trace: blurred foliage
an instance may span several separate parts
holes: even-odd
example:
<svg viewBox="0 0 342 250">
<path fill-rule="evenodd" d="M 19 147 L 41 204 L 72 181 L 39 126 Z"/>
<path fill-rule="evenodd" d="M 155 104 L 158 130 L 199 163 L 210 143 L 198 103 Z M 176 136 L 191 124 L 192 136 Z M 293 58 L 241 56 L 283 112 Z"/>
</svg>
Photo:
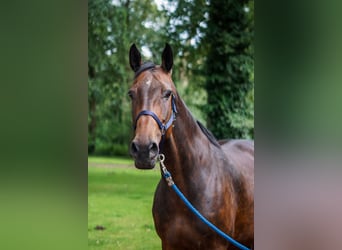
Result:
<svg viewBox="0 0 342 250">
<path fill-rule="evenodd" d="M 88 152 L 92 154 L 113 155 L 128 155 L 128 142 L 132 135 L 132 130 L 130 104 L 126 93 L 133 79 L 133 75 L 128 62 L 128 52 L 131 44 L 135 43 L 142 52 L 144 61 L 151 60 L 159 64 L 162 50 L 166 41 L 170 43 L 174 51 L 174 60 L 173 79 L 180 94 L 196 118 L 206 124 L 218 138 L 253 138 L 254 116 L 254 97 L 253 24 L 253 16 L 254 6 L 252 1 L 202 1 L 198 0 L 190 1 L 181 0 L 177 1 L 163 1 L 158 7 L 154 1 L 110 0 L 94 0 L 88 2 L 88 103 L 89 107 L 88 118 Z"/>
<path fill-rule="evenodd" d="M 253 43 L 253 14 L 253 3 L 246 0 L 228 1 L 223 6 L 220 1 L 211 1 L 209 8 L 209 16 L 208 27 L 205 40 L 208 51 L 205 72 L 207 76 L 206 81 L 206 88 L 208 95 L 208 105 L 206 106 L 208 126 L 217 137 L 240 138 L 253 137 L 254 120 L 253 89 L 254 76 Z"/>
</svg>

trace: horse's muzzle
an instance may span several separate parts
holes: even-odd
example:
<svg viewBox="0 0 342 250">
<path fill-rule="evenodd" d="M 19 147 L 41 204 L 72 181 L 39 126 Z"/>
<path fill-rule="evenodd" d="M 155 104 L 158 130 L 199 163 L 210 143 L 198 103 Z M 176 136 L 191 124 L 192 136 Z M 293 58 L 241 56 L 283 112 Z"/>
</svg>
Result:
<svg viewBox="0 0 342 250">
<path fill-rule="evenodd" d="M 145 144 L 140 144 L 140 143 L 136 141 L 132 141 L 130 149 L 130 153 L 134 159 L 136 168 L 141 169 L 150 169 L 154 168 L 157 158 L 159 152 L 159 148 L 157 143 L 156 142 L 152 142 Z"/>
</svg>

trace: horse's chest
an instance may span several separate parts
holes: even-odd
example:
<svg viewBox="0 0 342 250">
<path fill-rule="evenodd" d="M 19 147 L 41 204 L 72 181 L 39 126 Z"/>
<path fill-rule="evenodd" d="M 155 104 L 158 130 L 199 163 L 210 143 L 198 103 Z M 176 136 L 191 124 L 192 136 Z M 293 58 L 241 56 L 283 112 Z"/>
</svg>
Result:
<svg viewBox="0 0 342 250">
<path fill-rule="evenodd" d="M 193 214 L 190 211 L 172 192 L 167 191 L 163 193 L 164 190 L 157 189 L 153 207 L 153 213 L 156 230 L 162 241 L 163 249 L 220 249 L 220 245 L 222 244 L 222 240 L 217 238 L 216 234 Z M 209 215 L 205 214 L 203 215 L 207 217 Z M 222 245 L 226 245 L 225 241 Z"/>
</svg>

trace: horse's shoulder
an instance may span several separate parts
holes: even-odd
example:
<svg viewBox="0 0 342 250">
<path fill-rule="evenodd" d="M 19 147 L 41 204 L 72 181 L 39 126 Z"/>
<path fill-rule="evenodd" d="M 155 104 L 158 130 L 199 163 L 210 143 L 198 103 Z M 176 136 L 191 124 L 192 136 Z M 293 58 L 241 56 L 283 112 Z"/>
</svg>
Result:
<svg viewBox="0 0 342 250">
<path fill-rule="evenodd" d="M 240 140 L 229 140 L 222 144 L 221 147 L 227 159 L 228 159 L 229 165 L 228 169 L 232 172 L 242 185 L 248 185 L 247 189 L 251 191 L 254 185 L 254 141 L 250 140 L 244 140 L 238 139 Z"/>
</svg>

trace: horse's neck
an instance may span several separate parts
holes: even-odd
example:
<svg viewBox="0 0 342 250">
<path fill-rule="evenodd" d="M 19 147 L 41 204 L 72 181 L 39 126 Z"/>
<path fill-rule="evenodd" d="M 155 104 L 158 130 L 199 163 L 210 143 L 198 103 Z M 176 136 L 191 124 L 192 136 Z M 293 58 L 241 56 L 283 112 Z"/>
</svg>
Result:
<svg viewBox="0 0 342 250">
<path fill-rule="evenodd" d="M 171 173 L 177 185 L 181 186 L 186 184 L 184 183 L 196 174 L 203 176 L 200 172 L 204 171 L 208 171 L 206 164 L 203 164 L 203 159 L 210 159 L 214 149 L 213 150 L 214 145 L 211 144 L 208 139 L 203 133 L 197 124 L 196 120 L 192 116 L 188 109 L 186 107 L 182 101 L 177 107 L 178 113 L 174 128 L 172 128 L 172 133 L 165 143 L 165 147 L 163 150 L 166 158 L 165 162 L 167 167 Z"/>
</svg>

